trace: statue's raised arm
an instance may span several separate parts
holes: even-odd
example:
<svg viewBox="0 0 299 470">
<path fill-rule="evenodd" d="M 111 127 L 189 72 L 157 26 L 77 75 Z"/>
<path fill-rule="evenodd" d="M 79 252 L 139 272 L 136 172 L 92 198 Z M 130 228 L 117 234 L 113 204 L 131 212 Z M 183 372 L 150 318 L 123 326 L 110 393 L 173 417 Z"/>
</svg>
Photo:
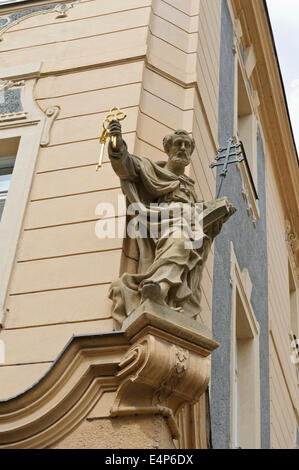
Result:
<svg viewBox="0 0 299 470">
<path fill-rule="evenodd" d="M 121 126 L 120 122 L 116 120 L 112 120 L 109 124 L 108 128 L 110 137 L 116 136 L 116 146 L 114 149 L 110 140 L 108 148 L 108 154 L 113 168 L 117 175 L 123 180 L 134 180 L 138 179 L 139 167 L 139 163 L 137 158 L 132 156 L 128 151 L 127 145 L 122 137 Z"/>
</svg>

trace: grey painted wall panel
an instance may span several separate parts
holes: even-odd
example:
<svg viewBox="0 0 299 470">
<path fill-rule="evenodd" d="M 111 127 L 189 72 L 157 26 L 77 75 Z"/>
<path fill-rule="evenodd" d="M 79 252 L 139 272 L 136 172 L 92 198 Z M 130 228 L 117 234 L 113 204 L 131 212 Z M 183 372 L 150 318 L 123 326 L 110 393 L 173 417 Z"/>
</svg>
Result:
<svg viewBox="0 0 299 470">
<path fill-rule="evenodd" d="M 259 133 L 258 142 L 258 186 L 259 206 L 261 215 L 256 228 L 253 227 L 252 220 L 247 214 L 246 205 L 241 192 L 241 176 L 235 166 L 231 166 L 228 175 L 223 184 L 220 196 L 227 196 L 237 209 L 237 213 L 225 224 L 220 235 L 216 238 L 214 251 L 213 300 L 213 312 L 212 325 L 214 337 L 222 345 L 212 354 L 211 399 L 212 441 L 214 448 L 228 448 L 230 441 L 230 369 L 232 292 L 230 285 L 230 241 L 232 241 L 241 270 L 246 267 L 253 283 L 251 302 L 258 322 L 260 326 L 260 363 L 261 385 L 261 443 L 263 448 L 270 448 L 270 409 L 269 386 L 269 350 L 267 272 L 266 210 L 265 179 L 265 164 L 262 140 Z M 233 136 L 234 89 L 233 27 L 226 1 L 222 0 L 222 7 L 220 77 L 218 139 L 220 145 L 224 145 L 229 137 Z M 219 168 L 217 174 L 217 182 L 219 185 Z"/>
<path fill-rule="evenodd" d="M 213 297 L 212 329 L 215 340 L 219 342 L 220 346 L 212 355 L 211 388 L 211 411 L 212 443 L 214 448 L 228 448 L 230 440 L 230 409 L 229 405 L 230 389 L 230 378 L 229 374 L 230 362 L 230 334 L 231 291 L 229 281 L 230 275 L 229 226 L 235 222 L 236 214 L 223 227 L 221 234 L 215 239 L 214 252 Z M 220 53 L 220 74 L 218 138 L 220 145 L 224 145 L 233 132 L 234 71 L 233 38 L 233 28 L 226 2 L 222 0 L 221 48 Z M 226 195 L 228 190 L 229 176 L 224 180 L 221 195 Z M 216 181 L 219 183 L 219 176 Z"/>
<path fill-rule="evenodd" d="M 23 107 L 21 101 L 21 88 L 17 88 L 13 89 L 10 89 L 0 92 L 0 114 L 12 113 L 19 112 L 23 110 Z"/>
</svg>

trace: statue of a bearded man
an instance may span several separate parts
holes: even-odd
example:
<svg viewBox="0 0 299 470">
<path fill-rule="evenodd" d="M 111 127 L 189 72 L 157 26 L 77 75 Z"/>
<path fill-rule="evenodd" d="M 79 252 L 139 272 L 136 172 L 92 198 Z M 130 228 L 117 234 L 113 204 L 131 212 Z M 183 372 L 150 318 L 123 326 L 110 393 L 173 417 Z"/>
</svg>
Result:
<svg viewBox="0 0 299 470">
<path fill-rule="evenodd" d="M 194 140 L 185 130 L 178 130 L 163 139 L 163 146 L 169 160 L 156 163 L 146 158 L 141 158 L 130 154 L 121 134 L 121 124 L 115 120 L 109 124 L 110 136 L 116 136 L 116 148 L 113 148 L 110 140 L 108 151 L 113 169 L 120 178 L 122 191 L 126 197 L 128 207 L 139 208 L 139 223 L 142 234 L 136 238 L 139 255 L 138 270 L 136 274 L 125 273 L 116 281 L 111 284 L 109 295 L 114 304 L 112 315 L 119 325 L 146 299 L 151 299 L 156 303 L 184 313 L 193 319 L 200 313 L 201 282 L 204 265 L 214 238 L 220 231 L 223 224 L 236 211 L 226 198 L 206 202 L 198 201 L 194 187 L 195 183 L 189 176 L 185 175 L 185 169 L 190 163 L 195 144 Z"/>
</svg>

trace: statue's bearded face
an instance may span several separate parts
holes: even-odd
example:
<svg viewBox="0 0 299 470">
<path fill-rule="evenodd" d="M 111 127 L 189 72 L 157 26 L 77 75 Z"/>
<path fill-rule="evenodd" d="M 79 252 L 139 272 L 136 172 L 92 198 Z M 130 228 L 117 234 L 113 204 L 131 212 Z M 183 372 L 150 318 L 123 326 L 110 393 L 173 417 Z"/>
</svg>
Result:
<svg viewBox="0 0 299 470">
<path fill-rule="evenodd" d="M 168 151 L 169 162 L 176 165 L 176 166 L 180 166 L 185 167 L 190 164 L 191 160 L 192 148 L 192 144 L 191 139 L 187 136 L 182 135 L 174 138 L 170 147 Z"/>
</svg>

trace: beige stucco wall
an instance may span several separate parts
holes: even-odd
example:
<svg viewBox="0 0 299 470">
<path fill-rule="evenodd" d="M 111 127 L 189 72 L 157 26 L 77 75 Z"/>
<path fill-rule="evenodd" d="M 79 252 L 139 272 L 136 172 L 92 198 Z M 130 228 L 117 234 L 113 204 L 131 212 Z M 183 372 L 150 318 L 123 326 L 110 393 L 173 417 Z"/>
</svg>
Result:
<svg viewBox="0 0 299 470">
<path fill-rule="evenodd" d="M 96 207 L 100 202 L 117 201 L 120 185 L 105 154 L 102 170 L 95 172 L 99 148 L 98 140 L 103 119 L 111 107 L 116 105 L 124 109 L 128 117 L 123 123 L 123 133 L 131 152 L 157 160 L 164 159 L 162 137 L 176 128 L 184 128 L 195 135 L 196 145 L 190 176 L 195 178 L 199 199 L 212 200 L 215 192 L 215 173 L 208 168 L 216 153 L 217 143 L 218 87 L 221 0 L 167 0 L 110 0 L 83 0 L 69 10 L 67 18 L 57 18 L 57 14 L 50 13 L 26 19 L 8 30 L 0 44 L 1 68 L 42 61 L 41 75 L 35 87 L 33 98 L 44 113 L 49 106 L 59 106 L 61 110 L 53 126 L 49 146 L 40 149 L 5 303 L 6 315 L 0 337 L 6 344 L 6 363 L 0 367 L 1 399 L 20 393 L 39 379 L 47 370 L 73 334 L 112 331 L 111 302 L 106 298 L 110 282 L 118 277 L 122 253 L 122 241 L 118 239 L 99 240 L 95 235 Z M 211 253 L 203 277 L 202 319 L 209 326 L 211 318 L 213 252 Z"/>
<path fill-rule="evenodd" d="M 174 449 L 174 443 L 166 423 L 162 416 L 140 417 L 132 416 L 134 417 L 123 417 L 111 419 L 103 419 L 91 421 L 86 420 L 82 421 L 76 429 L 65 438 L 55 445 L 51 446 L 52 449 L 153 449 L 157 448 L 168 449 Z"/>
<path fill-rule="evenodd" d="M 294 448 L 296 441 L 296 423 L 298 419 L 299 402 L 298 383 L 295 366 L 291 361 L 290 334 L 291 330 L 290 315 L 289 281 L 288 276 L 288 263 L 292 256 L 291 250 L 288 249 L 286 239 L 286 228 L 285 221 L 287 217 L 280 195 L 280 191 L 273 163 L 267 151 L 266 155 L 267 187 L 268 259 L 269 297 L 270 335 L 269 339 L 270 351 L 270 380 L 271 448 L 277 448 L 290 449 Z"/>
</svg>

